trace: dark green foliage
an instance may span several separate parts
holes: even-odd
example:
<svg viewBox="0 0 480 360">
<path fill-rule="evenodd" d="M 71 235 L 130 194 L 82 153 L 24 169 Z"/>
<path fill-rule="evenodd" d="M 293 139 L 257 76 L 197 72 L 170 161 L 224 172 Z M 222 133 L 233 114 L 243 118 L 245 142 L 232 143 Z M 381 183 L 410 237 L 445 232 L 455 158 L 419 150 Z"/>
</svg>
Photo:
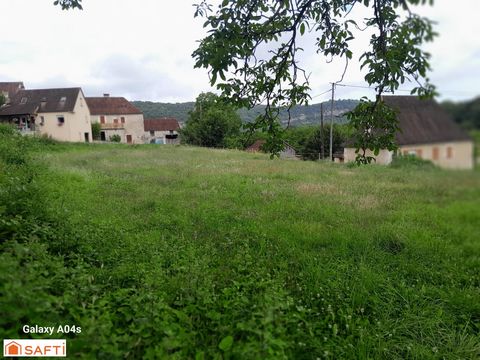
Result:
<svg viewBox="0 0 480 360">
<path fill-rule="evenodd" d="M 202 93 L 197 97 L 194 110 L 189 113 L 189 119 L 184 127 L 180 131 L 182 142 L 188 144 L 209 147 L 240 147 L 241 144 L 237 141 L 240 134 L 241 120 L 231 105 L 227 104 L 221 99 L 213 93 Z"/>
<path fill-rule="evenodd" d="M 330 126 L 323 125 L 325 126 L 322 132 L 320 126 L 305 126 L 292 128 L 287 130 L 285 136 L 286 141 L 296 149 L 298 155 L 301 155 L 304 160 L 319 160 L 321 157 L 322 139 L 323 137 L 324 155 L 323 159 L 328 159 L 330 156 L 329 150 L 330 134 Z M 334 124 L 333 131 L 333 153 L 342 152 L 345 139 L 346 139 L 346 126 Z"/>
<path fill-rule="evenodd" d="M 359 105 L 351 112 L 346 115 L 349 120 L 349 125 L 353 130 L 353 136 L 352 141 L 357 155 L 355 161 L 358 165 L 363 164 L 368 164 L 375 160 L 375 157 L 367 154 L 367 150 L 370 150 L 376 157 L 382 149 L 386 149 L 392 151 L 396 150 L 395 135 L 400 130 L 395 112 L 387 106 L 379 97 L 375 103 L 363 97 Z"/>
<path fill-rule="evenodd" d="M 132 104 L 143 112 L 145 119 L 150 119 L 168 117 L 172 117 L 178 120 L 180 122 L 185 124 L 188 119 L 188 115 L 194 108 L 195 104 L 194 102 L 174 103 L 166 103 L 146 101 L 132 101 Z"/>
<path fill-rule="evenodd" d="M 77 9 L 82 10 L 83 9 L 81 4 L 82 0 L 55 0 L 53 5 L 57 5 L 61 6 L 62 10 L 75 9 Z"/>
<path fill-rule="evenodd" d="M 93 140 L 100 140 L 101 132 L 101 124 L 99 123 L 92 123 L 91 126 Z"/>
<path fill-rule="evenodd" d="M 401 168 L 422 169 L 434 169 L 435 165 L 430 161 L 422 159 L 414 155 L 395 155 L 390 166 L 393 168 Z"/>
<path fill-rule="evenodd" d="M 456 102 L 446 101 L 441 104 L 452 116 L 456 122 L 466 129 L 480 129 L 480 97 L 469 101 L 454 103 Z"/>
<path fill-rule="evenodd" d="M 266 110 L 249 125 L 250 130 L 260 129 L 267 131 L 271 138 L 270 143 L 280 145 L 282 134 L 275 125 L 281 110 L 308 103 L 310 88 L 307 71 L 302 66 L 297 54 L 305 49 L 299 47 L 298 39 L 307 31 L 318 36 L 313 51 L 328 58 L 338 57 L 345 59 L 347 65 L 354 56 L 349 46 L 357 31 L 372 30 L 370 41 L 364 52 L 360 54 L 361 66 L 365 71 L 365 80 L 370 86 L 374 86 L 379 98 L 384 91 L 395 92 L 403 82 L 414 80 L 420 85 L 411 92 L 424 97 L 434 96 L 435 90 L 427 78 L 429 54 L 423 50 L 423 44 L 433 40 L 435 34 L 430 20 L 417 15 L 410 9 L 411 5 L 425 4 L 427 0 L 332 0 L 287 1 L 265 0 L 251 2 L 240 0 L 225 0 L 214 10 L 207 0 L 198 3 L 195 15 L 206 18 L 204 25 L 209 31 L 192 55 L 196 61 L 195 66 L 209 70 L 211 86 L 215 85 L 229 101 L 238 108 L 252 108 L 263 103 Z M 367 14 L 359 19 L 350 19 L 353 7 L 363 7 Z M 371 158 L 366 157 L 364 149 L 357 159 L 359 163 L 369 163 Z M 390 142 L 385 148 L 394 148 L 393 138 L 385 137 L 378 142 L 385 143 Z M 390 120 L 383 126 L 383 117 L 375 120 L 379 128 L 390 128 Z M 383 115 L 385 111 L 372 110 L 371 116 Z M 375 108 L 380 102 L 373 102 L 368 106 Z"/>
<path fill-rule="evenodd" d="M 113 142 L 117 142 L 117 143 L 121 142 L 121 138 L 120 135 L 116 134 L 115 134 L 111 136 L 110 137 L 110 141 Z"/>
</svg>

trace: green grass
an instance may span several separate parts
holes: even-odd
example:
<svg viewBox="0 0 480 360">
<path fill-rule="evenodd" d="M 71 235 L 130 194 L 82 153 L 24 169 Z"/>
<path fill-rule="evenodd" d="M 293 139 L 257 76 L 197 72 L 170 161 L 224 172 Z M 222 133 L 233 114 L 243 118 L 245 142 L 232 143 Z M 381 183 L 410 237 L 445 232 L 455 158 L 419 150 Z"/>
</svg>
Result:
<svg viewBox="0 0 480 360">
<path fill-rule="evenodd" d="M 3 337 L 22 337 L 21 324 L 74 324 L 82 327 L 82 334 L 70 335 L 69 353 L 83 358 L 271 359 L 472 359 L 480 357 L 480 173 L 416 167 L 392 168 L 373 166 L 354 168 L 341 165 L 295 161 L 269 160 L 266 155 L 188 147 L 100 145 L 65 145 L 36 152 L 36 162 L 43 164 L 35 183 L 42 197 L 44 216 L 56 222 L 49 241 L 7 242 L 1 272 L 6 296 L 0 305 L 11 310 L 2 323 Z"/>
</svg>

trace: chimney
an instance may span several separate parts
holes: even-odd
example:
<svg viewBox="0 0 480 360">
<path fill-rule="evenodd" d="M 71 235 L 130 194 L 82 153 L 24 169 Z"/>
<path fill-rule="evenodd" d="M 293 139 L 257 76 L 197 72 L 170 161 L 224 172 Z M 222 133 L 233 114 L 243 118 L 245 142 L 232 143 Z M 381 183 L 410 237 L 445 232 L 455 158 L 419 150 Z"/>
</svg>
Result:
<svg viewBox="0 0 480 360">
<path fill-rule="evenodd" d="M 110 94 L 108 93 L 104 93 L 103 96 L 106 97 L 110 97 Z"/>
</svg>

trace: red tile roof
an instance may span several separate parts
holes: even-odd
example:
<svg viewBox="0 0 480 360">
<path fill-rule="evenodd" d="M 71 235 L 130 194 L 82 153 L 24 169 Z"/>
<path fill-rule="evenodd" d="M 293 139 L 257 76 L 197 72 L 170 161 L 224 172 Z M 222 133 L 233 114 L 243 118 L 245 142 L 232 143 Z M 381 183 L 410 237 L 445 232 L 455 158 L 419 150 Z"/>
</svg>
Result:
<svg viewBox="0 0 480 360">
<path fill-rule="evenodd" d="M 174 131 L 180 129 L 179 122 L 174 118 L 159 118 L 157 119 L 148 119 L 144 120 L 144 130 L 147 131 Z"/>
<path fill-rule="evenodd" d="M 90 110 L 91 115 L 121 115 L 142 114 L 142 111 L 137 108 L 133 105 L 127 100 L 123 97 L 86 97 L 86 101 Z"/>
</svg>

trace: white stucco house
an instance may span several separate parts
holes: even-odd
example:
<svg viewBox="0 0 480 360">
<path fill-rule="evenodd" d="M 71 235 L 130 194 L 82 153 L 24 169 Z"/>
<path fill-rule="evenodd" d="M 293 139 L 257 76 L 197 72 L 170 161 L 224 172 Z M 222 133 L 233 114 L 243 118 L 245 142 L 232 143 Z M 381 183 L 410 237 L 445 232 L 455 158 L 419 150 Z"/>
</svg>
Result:
<svg viewBox="0 0 480 360">
<path fill-rule="evenodd" d="M 45 135 L 57 140 L 72 142 L 88 142 L 92 140 L 90 116 L 90 112 L 85 100 L 85 97 L 81 88 L 34 89 L 30 90 L 25 90 L 22 83 L 15 91 L 10 93 L 8 101 L 4 106 L 0 107 L 0 121 L 14 124 L 22 133 L 27 134 Z"/>
<path fill-rule="evenodd" d="M 399 147 L 398 153 L 404 155 L 414 155 L 422 159 L 431 161 L 436 165 L 443 168 L 458 169 L 472 169 L 474 165 L 474 143 L 470 136 L 454 122 L 450 115 L 439 105 L 434 100 L 421 100 L 415 96 L 384 96 L 383 101 L 397 112 L 400 130 L 396 135 L 396 140 Z M 376 158 L 376 164 L 390 164 L 394 155 L 392 151 L 382 150 Z M 347 145 L 344 149 L 344 162 L 353 162 L 356 157 L 355 149 Z M 369 150 L 367 156 L 374 156 Z"/>
<path fill-rule="evenodd" d="M 100 123 L 101 127 L 100 140 L 105 141 L 109 141 L 113 135 L 119 135 L 121 143 L 138 144 L 145 143 L 144 124 L 144 118 L 142 112 L 123 97 L 111 97 L 107 93 L 102 97 L 87 97 L 86 100 L 90 111 L 92 123 Z"/>
</svg>

